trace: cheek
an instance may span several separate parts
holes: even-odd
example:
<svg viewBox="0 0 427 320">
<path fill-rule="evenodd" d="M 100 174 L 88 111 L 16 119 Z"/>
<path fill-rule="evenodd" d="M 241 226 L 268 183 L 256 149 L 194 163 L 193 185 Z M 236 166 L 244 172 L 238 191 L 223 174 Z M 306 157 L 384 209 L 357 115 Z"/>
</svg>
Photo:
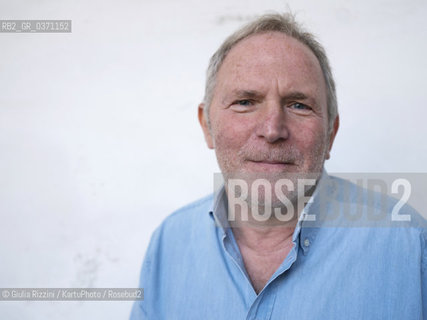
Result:
<svg viewBox="0 0 427 320">
<path fill-rule="evenodd" d="M 234 119 L 233 114 L 228 117 L 224 117 L 215 121 L 215 126 L 212 127 L 212 131 L 216 150 L 217 149 L 226 150 L 238 150 L 245 145 L 248 140 L 251 136 L 252 132 L 252 127 L 250 122 L 246 121 L 241 117 L 238 119 Z"/>
<path fill-rule="evenodd" d="M 300 132 L 297 136 L 297 138 L 300 142 L 301 145 L 304 146 L 309 149 L 311 145 L 318 143 L 318 142 L 323 140 L 324 136 L 321 132 L 318 131 L 313 128 L 307 128 L 304 130 L 300 130 Z"/>
<path fill-rule="evenodd" d="M 293 138 L 292 140 L 301 152 L 306 155 L 306 159 L 308 160 L 314 157 L 323 157 L 324 150 L 327 148 L 327 135 L 326 128 L 320 123 L 313 122 L 315 123 L 306 123 L 298 127 L 293 129 Z"/>
<path fill-rule="evenodd" d="M 225 129 L 218 129 L 214 135 L 214 141 L 215 149 L 217 152 L 226 151 L 238 151 L 242 144 L 241 139 L 234 129 L 233 128 L 229 128 L 229 130 Z"/>
</svg>

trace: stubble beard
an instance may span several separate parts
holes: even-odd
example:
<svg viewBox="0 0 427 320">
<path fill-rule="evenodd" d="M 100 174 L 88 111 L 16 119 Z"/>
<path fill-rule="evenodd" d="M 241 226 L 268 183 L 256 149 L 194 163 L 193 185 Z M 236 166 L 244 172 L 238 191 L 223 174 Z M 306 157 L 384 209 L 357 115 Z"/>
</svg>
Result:
<svg viewBox="0 0 427 320">
<path fill-rule="evenodd" d="M 294 209 L 298 207 L 298 199 L 302 197 L 309 197 L 314 192 L 315 186 L 306 187 L 303 193 L 298 188 L 298 184 L 303 181 L 308 182 L 314 182 L 316 184 L 322 173 L 328 145 L 328 139 L 324 138 L 318 141 L 312 149 L 310 153 L 304 156 L 298 149 L 291 145 L 283 145 L 272 148 L 268 150 L 259 148 L 249 144 L 242 147 L 237 154 L 229 150 L 216 149 L 218 163 L 221 169 L 227 192 L 235 192 L 234 197 L 240 198 L 242 195 L 242 190 L 238 188 L 230 191 L 228 188 L 230 179 L 240 179 L 246 182 L 248 186 L 248 193 L 245 199 L 249 209 L 257 207 L 257 212 L 267 212 L 266 206 L 272 206 L 271 210 L 279 209 L 286 214 L 289 207 L 287 207 L 275 192 L 275 185 L 285 178 L 293 188 L 288 188 L 283 185 L 281 189 L 286 198 L 294 205 Z M 290 167 L 278 172 L 265 172 L 261 171 L 257 172 L 250 171 L 245 164 L 248 159 L 258 161 L 269 159 L 288 163 Z M 260 179 L 265 179 L 271 186 L 271 196 L 267 197 L 263 187 L 258 188 L 254 194 L 251 192 L 255 182 Z M 292 212 L 291 214 L 296 217 L 297 212 Z"/>
</svg>

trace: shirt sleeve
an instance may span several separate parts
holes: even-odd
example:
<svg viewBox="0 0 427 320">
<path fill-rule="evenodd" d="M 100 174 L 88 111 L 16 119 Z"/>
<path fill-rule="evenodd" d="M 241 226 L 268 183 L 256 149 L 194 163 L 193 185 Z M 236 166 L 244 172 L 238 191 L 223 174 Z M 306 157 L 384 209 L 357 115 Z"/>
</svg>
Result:
<svg viewBox="0 0 427 320">
<path fill-rule="evenodd" d="M 424 228 L 422 233 L 421 236 L 422 252 L 421 271 L 421 279 L 422 283 L 421 287 L 422 291 L 422 319 L 427 319 L 427 229 Z"/>
<path fill-rule="evenodd" d="M 133 305 L 130 317 L 130 320 L 137 320 L 144 319 L 148 319 L 147 315 L 143 307 L 142 301 L 135 301 Z"/>
<path fill-rule="evenodd" d="M 149 303 L 150 297 L 154 288 L 151 287 L 151 282 L 155 276 L 152 269 L 153 261 L 155 261 L 156 253 L 159 242 L 159 238 L 160 228 L 158 228 L 153 234 L 150 241 L 142 266 L 141 270 L 139 288 L 142 288 L 144 291 L 144 296 L 143 300 L 138 300 L 134 302 L 133 306 L 131 311 L 130 320 L 142 320 L 149 319 Z"/>
</svg>

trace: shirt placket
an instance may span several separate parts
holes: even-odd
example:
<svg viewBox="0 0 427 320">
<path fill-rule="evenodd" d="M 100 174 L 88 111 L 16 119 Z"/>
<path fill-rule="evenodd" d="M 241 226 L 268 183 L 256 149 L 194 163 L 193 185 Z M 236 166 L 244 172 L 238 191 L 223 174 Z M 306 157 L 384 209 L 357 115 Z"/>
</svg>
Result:
<svg viewBox="0 0 427 320">
<path fill-rule="evenodd" d="M 276 302 L 277 290 L 278 283 L 277 278 L 283 275 L 286 271 L 290 269 L 293 264 L 296 260 L 298 252 L 298 239 L 297 239 L 292 249 L 282 264 L 269 281 L 264 288 L 256 298 L 248 312 L 246 319 L 249 320 L 270 320 L 274 306 Z"/>
</svg>

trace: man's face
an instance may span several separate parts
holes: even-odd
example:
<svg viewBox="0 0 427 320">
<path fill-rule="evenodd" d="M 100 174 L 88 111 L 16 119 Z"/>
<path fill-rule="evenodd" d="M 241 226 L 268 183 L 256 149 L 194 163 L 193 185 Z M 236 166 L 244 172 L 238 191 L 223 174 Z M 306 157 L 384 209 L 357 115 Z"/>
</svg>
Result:
<svg viewBox="0 0 427 320">
<path fill-rule="evenodd" d="M 199 108 L 199 116 L 208 146 L 215 150 L 220 169 L 226 178 L 245 174 L 274 177 L 273 179 L 286 178 L 296 174 L 299 178 L 312 177 L 312 172 L 318 177 L 322 170 L 324 161 L 328 156 L 338 125 L 338 120 L 332 133 L 328 135 L 328 124 L 326 86 L 318 60 L 308 47 L 298 41 L 279 32 L 271 32 L 251 36 L 239 42 L 229 52 L 218 72 L 212 102 L 209 110 L 210 128 L 202 110 L 203 104 Z"/>
</svg>

